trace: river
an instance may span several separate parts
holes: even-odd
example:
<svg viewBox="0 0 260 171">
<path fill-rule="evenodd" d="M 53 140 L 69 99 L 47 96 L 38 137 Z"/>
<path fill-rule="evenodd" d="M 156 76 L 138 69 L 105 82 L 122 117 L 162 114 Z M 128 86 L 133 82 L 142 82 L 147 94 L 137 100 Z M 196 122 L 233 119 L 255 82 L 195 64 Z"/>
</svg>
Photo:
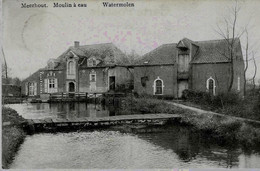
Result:
<svg viewBox="0 0 260 171">
<path fill-rule="evenodd" d="M 10 166 L 10 169 L 36 169 L 52 168 L 69 169 L 73 168 L 90 169 L 119 169 L 168 168 L 260 168 L 260 153 L 256 151 L 245 152 L 237 146 L 230 147 L 228 146 L 221 146 L 209 140 L 204 139 L 193 133 L 187 127 L 177 126 L 172 126 L 164 127 L 155 132 L 147 133 L 126 133 L 114 130 L 103 130 L 75 132 L 41 133 L 27 136 L 18 151 L 13 162 Z M 10 104 L 8 106 L 18 111 L 19 114 L 28 119 L 57 118 L 63 118 L 98 117 L 116 115 L 121 113 L 117 111 L 112 107 L 108 108 L 104 106 L 91 104 L 79 103 L 68 103 L 62 104 L 58 103 L 54 104 L 40 103 L 42 104 Z"/>
</svg>

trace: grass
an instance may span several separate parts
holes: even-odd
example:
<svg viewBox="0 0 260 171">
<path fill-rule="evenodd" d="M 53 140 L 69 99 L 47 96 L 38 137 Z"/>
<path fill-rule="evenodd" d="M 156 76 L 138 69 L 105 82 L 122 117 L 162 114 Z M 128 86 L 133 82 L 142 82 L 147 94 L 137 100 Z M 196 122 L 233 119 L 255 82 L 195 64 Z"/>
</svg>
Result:
<svg viewBox="0 0 260 171">
<path fill-rule="evenodd" d="M 18 114 L 15 110 L 2 106 L 2 122 L 10 122 L 10 125 L 4 126 L 2 128 L 2 168 L 4 169 L 8 169 L 9 164 L 12 162 L 14 156 L 20 145 L 23 141 L 26 135 L 26 134 L 20 126 L 20 123 L 24 122 L 24 119 L 20 116 Z"/>
<path fill-rule="evenodd" d="M 199 132 L 209 138 L 216 139 L 218 143 L 226 143 L 230 144 L 234 143 L 238 143 L 247 148 L 253 148 L 258 146 L 260 142 L 260 129 L 242 121 L 231 118 L 227 116 L 223 117 L 211 114 L 202 114 L 198 115 L 188 110 L 185 110 L 179 107 L 169 104 L 162 100 L 151 98 L 134 98 L 128 97 L 123 101 L 122 110 L 125 113 L 129 113 L 133 114 L 142 113 L 161 113 L 180 114 L 183 116 L 181 120 L 182 124 L 193 126 L 190 128 L 194 131 Z"/>
<path fill-rule="evenodd" d="M 259 90 L 252 91 L 248 91 L 246 96 L 243 99 L 233 92 L 231 92 L 223 94 L 223 93 L 215 96 L 211 96 L 207 93 L 203 92 L 198 92 L 190 90 L 186 90 L 186 94 L 185 101 L 181 102 L 183 104 L 215 112 L 233 116 L 239 117 L 256 120 L 260 120 L 260 97 Z"/>
<path fill-rule="evenodd" d="M 120 112 L 124 113 L 125 114 L 138 114 L 161 113 L 180 114 L 182 114 L 186 112 L 188 112 L 179 107 L 166 103 L 164 100 L 149 98 L 141 97 L 143 98 L 136 98 L 126 97 L 123 101 Z"/>
</svg>

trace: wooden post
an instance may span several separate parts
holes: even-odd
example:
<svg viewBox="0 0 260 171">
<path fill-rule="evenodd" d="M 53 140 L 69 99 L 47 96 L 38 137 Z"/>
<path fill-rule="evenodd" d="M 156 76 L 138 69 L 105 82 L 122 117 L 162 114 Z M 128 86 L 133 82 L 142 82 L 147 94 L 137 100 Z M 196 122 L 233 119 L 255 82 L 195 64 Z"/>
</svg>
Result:
<svg viewBox="0 0 260 171">
<path fill-rule="evenodd" d="M 113 98 L 113 106 L 115 106 L 115 93 L 114 91 Z"/>
<path fill-rule="evenodd" d="M 85 99 L 88 104 L 88 93 L 86 91 L 86 98 Z"/>
<path fill-rule="evenodd" d="M 96 93 L 94 93 L 94 99 L 95 97 L 94 101 L 95 99 L 95 105 L 96 103 Z"/>
</svg>

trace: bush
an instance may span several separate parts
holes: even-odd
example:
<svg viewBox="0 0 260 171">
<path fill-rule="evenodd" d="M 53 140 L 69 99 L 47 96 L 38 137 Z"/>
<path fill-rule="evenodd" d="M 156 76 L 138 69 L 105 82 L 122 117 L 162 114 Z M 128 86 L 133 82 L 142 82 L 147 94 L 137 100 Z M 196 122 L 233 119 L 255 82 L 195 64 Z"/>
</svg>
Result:
<svg viewBox="0 0 260 171">
<path fill-rule="evenodd" d="M 238 136 L 237 138 L 237 133 L 238 133 L 242 125 L 242 123 L 240 121 L 232 119 L 230 119 L 222 121 L 218 127 L 217 127 L 216 131 L 219 136 L 229 140 L 229 141 L 233 141 L 237 140 Z"/>
<path fill-rule="evenodd" d="M 254 105 L 254 112 L 255 114 L 260 115 L 260 94 L 258 91 L 258 97 Z M 259 91 L 260 91 L 260 90 L 259 89 Z M 259 117 L 260 117 L 260 116 L 259 116 Z"/>
<path fill-rule="evenodd" d="M 185 90 L 184 89 L 182 98 L 185 100 L 193 102 L 199 104 L 209 106 L 214 109 L 223 108 L 230 105 L 234 105 L 239 104 L 240 100 L 239 96 L 238 94 L 234 92 L 222 93 L 215 96 L 212 95 L 206 92 L 197 91 L 191 90 Z"/>
<path fill-rule="evenodd" d="M 123 101 L 123 105 L 122 103 L 121 109 L 123 113 L 130 113 L 128 112 L 137 113 L 170 113 L 174 114 L 176 113 L 181 114 L 179 113 L 184 113 L 184 109 L 172 105 L 165 102 L 165 101 L 154 98 L 149 98 L 146 96 L 144 96 L 139 98 L 131 97 L 126 97 Z"/>
</svg>

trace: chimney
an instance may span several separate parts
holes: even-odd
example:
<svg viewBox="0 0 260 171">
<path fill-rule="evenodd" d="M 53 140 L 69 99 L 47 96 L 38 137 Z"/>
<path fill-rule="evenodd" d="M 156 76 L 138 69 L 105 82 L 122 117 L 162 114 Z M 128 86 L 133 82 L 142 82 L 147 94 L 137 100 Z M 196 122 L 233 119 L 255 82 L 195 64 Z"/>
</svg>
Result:
<svg viewBox="0 0 260 171">
<path fill-rule="evenodd" d="M 74 41 L 74 47 L 79 47 L 79 43 L 81 42 L 77 41 Z"/>
</svg>

